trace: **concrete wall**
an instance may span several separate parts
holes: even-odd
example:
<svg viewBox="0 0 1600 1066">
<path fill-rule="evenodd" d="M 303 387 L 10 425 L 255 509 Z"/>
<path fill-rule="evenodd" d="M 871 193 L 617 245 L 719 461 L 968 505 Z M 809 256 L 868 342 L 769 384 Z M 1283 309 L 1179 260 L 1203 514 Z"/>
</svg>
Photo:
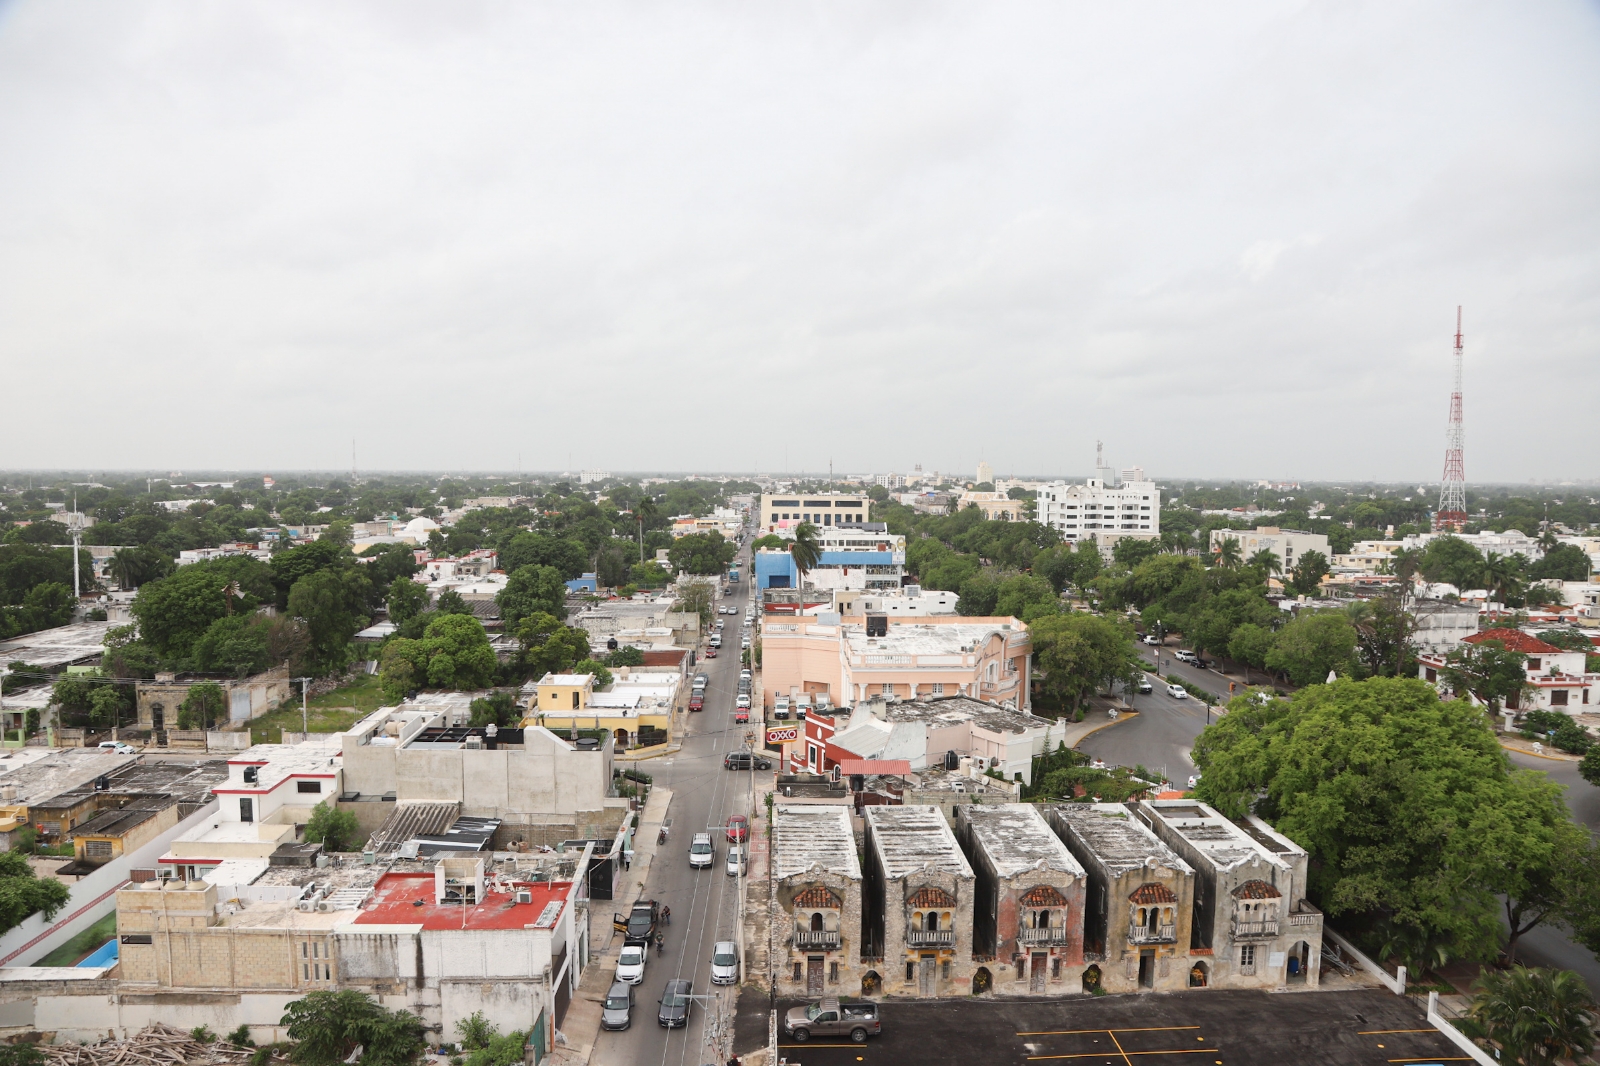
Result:
<svg viewBox="0 0 1600 1066">
<path fill-rule="evenodd" d="M 0 937 L 0 966 L 25 966 L 63 944 L 114 909 L 116 892 L 128 879 L 130 869 L 153 869 L 174 838 L 191 829 L 215 820 L 218 806 L 213 801 L 142 847 L 106 864 L 71 887 L 68 903 L 58 914 L 54 922 L 48 923 L 36 913 Z"/>
<path fill-rule="evenodd" d="M 779 995 L 808 996 L 807 971 L 808 959 L 820 957 L 823 961 L 824 994 L 853 997 L 863 994 L 861 979 L 867 968 L 861 964 L 862 932 L 862 881 L 823 868 L 819 865 L 808 872 L 785 878 L 777 884 L 776 893 L 783 917 L 777 933 L 780 953 L 776 963 Z M 835 949 L 797 946 L 795 933 L 810 929 L 814 914 L 822 914 L 824 930 L 839 933 L 839 947 Z M 826 888 L 838 903 L 837 907 L 798 906 L 795 901 L 803 892 Z"/>
</svg>

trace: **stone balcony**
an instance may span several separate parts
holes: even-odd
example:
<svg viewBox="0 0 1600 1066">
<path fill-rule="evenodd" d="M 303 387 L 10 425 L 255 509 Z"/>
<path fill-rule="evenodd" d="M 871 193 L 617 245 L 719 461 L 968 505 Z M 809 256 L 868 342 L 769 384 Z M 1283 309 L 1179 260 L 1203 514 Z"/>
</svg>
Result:
<svg viewBox="0 0 1600 1066">
<path fill-rule="evenodd" d="M 954 948 L 955 930 L 931 930 L 912 928 L 908 928 L 905 937 L 906 946 L 912 948 Z"/>
<path fill-rule="evenodd" d="M 1255 922 L 1232 922 L 1230 934 L 1232 939 L 1239 940 L 1266 938 L 1273 938 L 1278 936 L 1280 923 L 1276 920 Z"/>
<path fill-rule="evenodd" d="M 1044 946 L 1063 945 L 1068 943 L 1069 937 L 1068 929 L 1060 926 L 1045 928 L 1021 928 L 1018 940 L 1021 944 L 1029 946 Z"/>
<path fill-rule="evenodd" d="M 840 935 L 838 931 L 816 931 L 808 930 L 796 930 L 794 934 L 794 947 L 799 950 L 837 950 L 840 946 Z"/>
<path fill-rule="evenodd" d="M 1128 943 L 1139 944 L 1174 943 L 1176 939 L 1175 924 L 1168 924 L 1151 927 L 1134 923 L 1130 923 L 1127 936 Z"/>
</svg>

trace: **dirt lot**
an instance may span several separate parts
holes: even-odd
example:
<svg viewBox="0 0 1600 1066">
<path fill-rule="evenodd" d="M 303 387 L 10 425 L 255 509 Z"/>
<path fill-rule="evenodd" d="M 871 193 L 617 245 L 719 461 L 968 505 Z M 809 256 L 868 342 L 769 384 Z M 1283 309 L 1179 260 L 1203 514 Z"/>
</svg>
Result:
<svg viewBox="0 0 1600 1066">
<path fill-rule="evenodd" d="M 1462 1061 L 1462 1052 L 1430 1027 L 1419 1004 L 1383 991 L 1277 993 L 1236 991 L 1065 998 L 1051 1001 L 1016 999 L 885 1001 L 882 1007 L 884 1034 L 864 1044 L 780 1041 L 780 1052 L 794 1066 L 850 1066 L 915 1062 L 922 1066 L 969 1066 L 977 1061 L 987 1064 L 1063 1063 L 1067 1066 L 1135 1066 L 1137 1062 L 1200 1066 L 1282 1066 L 1287 1063 L 1317 1063 L 1321 1066 L 1371 1066 Z M 740 1001 L 735 1040 L 741 1052 L 765 1045 L 767 999 L 746 995 Z M 780 1011 L 800 1001 L 779 1001 Z"/>
</svg>

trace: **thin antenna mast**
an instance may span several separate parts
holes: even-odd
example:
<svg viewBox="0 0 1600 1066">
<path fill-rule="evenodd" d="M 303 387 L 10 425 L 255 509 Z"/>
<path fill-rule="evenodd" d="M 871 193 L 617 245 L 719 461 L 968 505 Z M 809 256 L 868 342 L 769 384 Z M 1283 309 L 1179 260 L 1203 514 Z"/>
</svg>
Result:
<svg viewBox="0 0 1600 1066">
<path fill-rule="evenodd" d="M 1447 428 L 1447 445 L 1439 505 L 1434 517 L 1433 527 L 1436 532 L 1463 532 L 1467 519 L 1465 493 L 1464 460 L 1463 392 L 1463 359 L 1462 308 L 1458 305 L 1458 319 L 1454 350 L 1454 374 Z"/>
</svg>

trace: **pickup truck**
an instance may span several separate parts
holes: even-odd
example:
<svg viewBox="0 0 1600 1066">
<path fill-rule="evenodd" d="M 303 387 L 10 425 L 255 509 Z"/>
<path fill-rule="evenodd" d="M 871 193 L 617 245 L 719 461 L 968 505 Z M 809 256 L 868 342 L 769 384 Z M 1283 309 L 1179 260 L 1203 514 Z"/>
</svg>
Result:
<svg viewBox="0 0 1600 1066">
<path fill-rule="evenodd" d="M 784 1032 L 796 1042 L 805 1042 L 813 1036 L 848 1036 L 854 1043 L 864 1043 L 869 1036 L 881 1034 L 881 1023 L 876 1002 L 841 1003 L 837 998 L 825 998 L 809 1004 L 792 1008 L 787 1012 L 783 1024 Z"/>
<path fill-rule="evenodd" d="M 659 906 L 656 900 L 638 900 L 627 917 L 614 913 L 613 924 L 615 930 L 623 933 L 625 937 L 624 944 L 648 944 L 652 941 L 659 918 Z"/>
</svg>

